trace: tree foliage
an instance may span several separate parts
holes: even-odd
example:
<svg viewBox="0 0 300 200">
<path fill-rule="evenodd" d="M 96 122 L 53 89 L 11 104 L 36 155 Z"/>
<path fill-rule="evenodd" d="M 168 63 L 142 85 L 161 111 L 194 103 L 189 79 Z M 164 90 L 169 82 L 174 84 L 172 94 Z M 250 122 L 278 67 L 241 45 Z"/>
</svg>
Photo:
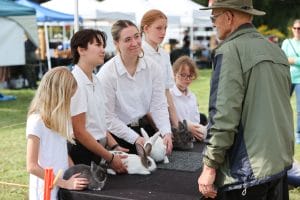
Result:
<svg viewBox="0 0 300 200">
<path fill-rule="evenodd" d="M 300 18 L 300 0 L 253 0 L 254 8 L 265 11 L 267 13 L 265 16 L 255 17 L 253 22 L 257 27 L 262 25 L 266 25 L 271 29 L 277 29 L 286 34 L 288 34 L 288 27 L 291 26 L 294 20 Z M 204 6 L 207 6 L 208 2 L 208 0 L 192 0 L 195 2 L 200 4 Z"/>
</svg>

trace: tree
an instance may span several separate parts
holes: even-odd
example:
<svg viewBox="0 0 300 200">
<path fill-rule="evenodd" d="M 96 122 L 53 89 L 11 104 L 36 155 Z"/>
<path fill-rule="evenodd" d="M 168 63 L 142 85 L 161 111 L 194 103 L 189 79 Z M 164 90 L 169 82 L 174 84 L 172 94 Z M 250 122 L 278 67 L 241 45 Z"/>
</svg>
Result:
<svg viewBox="0 0 300 200">
<path fill-rule="evenodd" d="M 286 34 L 288 33 L 288 25 L 289 27 L 293 23 L 294 19 L 300 18 L 300 1 L 298 0 L 253 0 L 254 7 L 267 13 L 265 16 L 258 17 L 254 17 L 254 18 L 253 22 L 255 26 L 266 25 L 270 28 L 273 29 L 277 29 Z M 207 6 L 208 2 L 208 0 L 192 0 L 200 5 Z"/>
</svg>

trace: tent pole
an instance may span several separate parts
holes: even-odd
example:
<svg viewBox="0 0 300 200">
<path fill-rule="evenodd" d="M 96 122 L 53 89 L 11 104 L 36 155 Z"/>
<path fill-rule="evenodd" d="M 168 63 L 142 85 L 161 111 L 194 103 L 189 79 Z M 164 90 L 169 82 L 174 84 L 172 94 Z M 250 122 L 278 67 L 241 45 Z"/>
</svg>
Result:
<svg viewBox="0 0 300 200">
<path fill-rule="evenodd" d="M 191 51 L 190 52 L 190 56 L 193 60 L 193 56 L 194 44 L 194 28 L 193 23 L 192 23 L 190 31 L 190 47 Z"/>
<path fill-rule="evenodd" d="M 44 23 L 45 36 L 46 48 L 47 57 L 48 69 L 49 71 L 52 67 L 51 66 L 51 63 L 50 50 L 49 45 L 48 30 L 47 23 Z"/>
<path fill-rule="evenodd" d="M 63 36 L 63 50 L 66 50 L 65 46 L 66 42 L 66 25 L 64 22 L 62 26 Z"/>
<path fill-rule="evenodd" d="M 78 0 L 74 0 L 75 2 L 74 6 L 75 4 L 74 10 L 75 8 L 74 13 L 74 28 L 75 30 L 73 31 L 77 32 L 79 29 L 79 24 L 78 15 L 79 17 L 78 12 Z"/>
</svg>

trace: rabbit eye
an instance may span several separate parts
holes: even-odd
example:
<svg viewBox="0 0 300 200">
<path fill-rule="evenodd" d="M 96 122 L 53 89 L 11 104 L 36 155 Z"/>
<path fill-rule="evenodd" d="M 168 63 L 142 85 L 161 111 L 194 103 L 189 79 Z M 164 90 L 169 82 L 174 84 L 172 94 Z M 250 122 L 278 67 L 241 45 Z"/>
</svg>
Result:
<svg viewBox="0 0 300 200">
<path fill-rule="evenodd" d="M 147 160 L 147 165 L 150 166 L 152 165 L 152 162 L 149 160 Z"/>
</svg>

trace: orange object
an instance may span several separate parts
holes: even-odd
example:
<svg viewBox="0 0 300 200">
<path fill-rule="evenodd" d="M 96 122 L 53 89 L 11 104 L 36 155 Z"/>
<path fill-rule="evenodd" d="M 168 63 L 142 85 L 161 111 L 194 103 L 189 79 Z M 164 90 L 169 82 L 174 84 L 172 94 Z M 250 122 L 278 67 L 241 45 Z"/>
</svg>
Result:
<svg viewBox="0 0 300 200">
<path fill-rule="evenodd" d="M 50 200 L 51 198 L 51 191 L 53 183 L 53 169 L 51 168 L 47 168 L 45 169 L 44 182 L 44 200 Z"/>
</svg>

